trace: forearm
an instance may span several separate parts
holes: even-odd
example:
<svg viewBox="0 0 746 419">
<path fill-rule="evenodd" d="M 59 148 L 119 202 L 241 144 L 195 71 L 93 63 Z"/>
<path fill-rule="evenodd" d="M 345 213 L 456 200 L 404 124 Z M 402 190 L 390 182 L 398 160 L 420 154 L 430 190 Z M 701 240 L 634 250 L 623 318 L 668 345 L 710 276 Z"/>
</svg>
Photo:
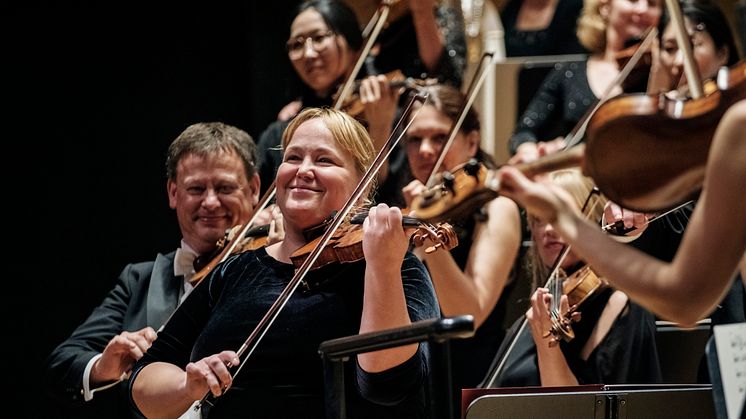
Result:
<svg viewBox="0 0 746 419">
<path fill-rule="evenodd" d="M 457 265 L 450 252 L 439 250 L 429 255 L 425 255 L 424 260 L 427 264 L 436 292 L 442 313 L 447 316 L 470 314 L 474 316 L 475 328 L 479 327 L 489 314 L 491 307 L 486 307 L 486 302 L 481 300 L 475 283 Z"/>
<path fill-rule="evenodd" d="M 538 364 L 540 375 L 540 381 L 542 386 L 573 386 L 578 385 L 577 379 L 570 369 L 561 350 L 559 345 L 552 347 L 548 347 L 548 339 L 539 339 L 536 344 L 537 348 Z"/>
<path fill-rule="evenodd" d="M 631 299 L 663 318 L 684 324 L 692 324 L 704 317 L 712 310 L 714 298 L 709 294 L 714 290 L 695 286 L 699 281 L 708 279 L 705 271 L 676 269 L 672 264 L 665 263 L 646 254 L 630 246 L 619 243 L 604 234 L 595 226 L 574 215 L 558 219 L 558 229 L 572 246 L 574 252 L 585 260 L 614 286 L 629 295 Z"/>
<path fill-rule="evenodd" d="M 180 368 L 174 365 L 166 363 L 154 363 L 146 366 L 136 375 L 132 384 L 132 398 L 140 411 L 148 418 L 173 418 L 178 417 L 188 409 L 195 400 L 186 392 L 186 373 Z"/>
<path fill-rule="evenodd" d="M 432 7 L 421 7 L 412 10 L 412 15 L 417 37 L 417 41 L 420 58 L 428 71 L 433 72 L 437 69 L 440 59 L 444 51 L 445 42 L 443 36 L 440 32 L 437 23 Z"/>
<path fill-rule="evenodd" d="M 373 267 L 369 264 L 365 274 L 363 306 L 360 329 L 361 334 L 405 326 L 411 324 L 402 283 L 401 266 L 389 266 Z M 363 369 L 368 372 L 380 372 L 401 364 L 413 356 L 418 348 L 418 344 L 412 344 L 358 355 L 358 362 Z"/>
</svg>

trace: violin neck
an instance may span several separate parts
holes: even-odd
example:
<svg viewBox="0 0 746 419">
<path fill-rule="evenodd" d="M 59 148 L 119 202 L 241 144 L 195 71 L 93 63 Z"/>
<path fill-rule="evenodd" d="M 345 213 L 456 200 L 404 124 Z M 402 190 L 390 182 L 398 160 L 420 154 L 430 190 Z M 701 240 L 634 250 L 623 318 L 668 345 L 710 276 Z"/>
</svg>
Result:
<svg viewBox="0 0 746 419">
<path fill-rule="evenodd" d="M 545 156 L 534 161 L 517 165 L 515 167 L 528 177 L 531 177 L 540 174 L 557 170 L 580 166 L 583 160 L 585 149 L 585 145 L 582 144 L 563 151 Z"/>
</svg>

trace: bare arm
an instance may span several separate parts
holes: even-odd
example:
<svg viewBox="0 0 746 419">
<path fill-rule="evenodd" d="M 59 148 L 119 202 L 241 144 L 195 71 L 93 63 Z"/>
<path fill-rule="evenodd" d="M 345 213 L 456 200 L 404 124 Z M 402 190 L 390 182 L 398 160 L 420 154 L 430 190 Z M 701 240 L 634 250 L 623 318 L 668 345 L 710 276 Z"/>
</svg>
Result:
<svg viewBox="0 0 746 419">
<path fill-rule="evenodd" d="M 464 314 L 470 314 L 474 316 L 476 328 L 482 324 L 495 306 L 503 290 L 519 249 L 521 237 L 519 212 L 515 203 L 504 197 L 500 197 L 487 204 L 488 220 L 485 224 L 478 226 L 475 232 L 474 243 L 470 251 L 465 271 L 461 271 L 449 251 L 439 251 L 423 256 L 434 284 L 443 315 L 449 316 Z"/>
<path fill-rule="evenodd" d="M 435 4 L 434 0 L 409 0 L 411 10 L 417 38 L 418 50 L 423 63 L 430 72 L 436 70 L 439 61 L 444 50 L 445 42 L 443 35 L 440 33 L 435 16 L 434 11 Z"/>
<path fill-rule="evenodd" d="M 549 306 L 551 302 L 551 296 L 546 288 L 538 288 L 531 297 L 531 305 L 526 313 L 526 319 L 529 325 L 536 348 L 541 386 L 569 386 L 578 385 L 578 381 L 567 363 L 559 344 L 550 345 L 552 336 L 548 333 L 552 325 L 549 314 Z M 563 296 L 561 302 L 561 312 L 567 312 L 568 308 L 567 296 Z"/>
<path fill-rule="evenodd" d="M 746 101 L 742 100 L 730 108 L 723 117 L 714 136 L 707 164 L 703 192 L 695 209 L 676 255 L 671 263 L 664 263 L 631 247 L 620 244 L 601 233 L 597 227 L 581 219 L 561 197 L 559 193 L 545 186 L 531 182 L 511 167 L 501 173 L 503 192 L 527 207 L 530 211 L 546 221 L 553 223 L 578 254 L 633 300 L 661 317 L 684 324 L 692 324 L 709 314 L 726 293 L 746 247 L 746 196 L 741 191 L 746 182 L 746 142 L 742 140 L 743 128 L 746 124 Z"/>
</svg>

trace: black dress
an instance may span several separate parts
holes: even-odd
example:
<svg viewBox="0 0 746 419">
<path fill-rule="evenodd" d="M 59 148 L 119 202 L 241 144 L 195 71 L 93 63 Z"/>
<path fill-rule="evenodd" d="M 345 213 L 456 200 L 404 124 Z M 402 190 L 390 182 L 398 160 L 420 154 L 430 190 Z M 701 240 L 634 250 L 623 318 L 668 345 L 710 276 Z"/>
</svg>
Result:
<svg viewBox="0 0 746 419">
<path fill-rule="evenodd" d="M 388 25 L 379 35 L 376 41 L 380 46 L 380 52 L 374 57 L 369 57 L 364 70 L 369 74 L 379 74 L 399 70 L 406 76 L 420 79 L 431 78 L 437 78 L 440 83 L 450 84 L 460 88 L 463 81 L 463 77 L 466 66 L 466 44 L 463 19 L 458 9 L 447 5 L 440 5 L 435 10 L 435 16 L 438 27 L 444 39 L 444 49 L 434 71 L 428 71 L 420 57 L 415 28 L 412 16 L 408 13 Z"/>
<path fill-rule="evenodd" d="M 519 145 L 525 142 L 535 142 L 551 140 L 558 136 L 564 136 L 571 132 L 575 126 L 597 99 L 590 86 L 587 77 L 587 61 L 578 61 L 576 62 L 558 63 L 545 79 L 537 92 L 518 121 L 509 142 L 509 150 L 511 155 L 515 153 Z"/>
<path fill-rule="evenodd" d="M 500 345 L 505 334 L 503 325 L 506 314 L 505 298 L 509 293 L 508 289 L 513 283 L 509 283 L 503 291 L 502 296 L 485 320 L 476 331 L 473 337 L 465 339 L 458 339 L 451 341 L 451 369 L 454 388 L 460 393 L 461 389 L 475 388 L 480 383 L 487 371 Z M 461 270 L 465 269 L 469 253 L 473 244 L 472 238 L 475 230 L 479 223 L 484 222 L 486 217 L 482 211 L 477 211 L 474 215 L 460 222 L 455 222 L 454 226 L 458 234 L 459 245 L 450 251 L 454 260 Z"/>
<path fill-rule="evenodd" d="M 301 292 L 302 285 L 294 294 L 235 379 L 232 388 L 221 397 L 207 413 L 210 418 L 230 417 L 275 418 L 323 418 L 325 414 L 322 362 L 317 352 L 320 343 L 329 339 L 358 334 L 362 310 L 365 262 L 361 261 L 343 265 L 335 264 L 313 271 L 306 279 L 313 287 L 312 291 Z M 142 367 L 153 362 L 166 361 L 184 368 L 187 363 L 227 349 L 237 350 L 277 298 L 293 275 L 294 266 L 276 261 L 263 248 L 237 255 L 217 267 L 189 296 L 175 313 L 153 345 L 133 369 L 133 381 Z M 345 363 L 345 380 L 347 396 L 347 417 L 364 418 L 398 417 L 405 418 L 427 417 L 425 390 L 430 366 L 427 344 L 421 344 L 418 352 L 404 364 L 380 373 L 366 373 L 352 360 Z M 413 254 L 407 253 L 402 266 L 403 285 L 411 321 L 438 317 L 439 313 L 433 288 L 425 268 Z"/>
<path fill-rule="evenodd" d="M 505 36 L 506 57 L 557 55 L 586 53 L 587 51 L 582 47 L 577 38 L 576 31 L 577 21 L 583 6 L 583 0 L 562 0 L 558 1 L 555 12 L 548 26 L 544 29 L 532 31 L 525 31 L 516 29 L 516 24 L 522 0 L 510 0 L 500 14 Z"/>
<path fill-rule="evenodd" d="M 576 338 L 569 342 L 561 341 L 560 346 L 568 365 L 580 384 L 631 384 L 658 383 L 662 380 L 659 361 L 655 341 L 655 324 L 653 315 L 641 307 L 629 301 L 605 337 L 592 352 L 586 361 L 581 358 L 580 354 L 614 289 L 608 288 L 589 301 L 584 302 L 581 308 L 581 320 L 572 326 Z M 518 337 L 519 343 L 511 354 L 495 386 L 502 387 L 541 386 L 536 349 L 530 330 L 530 326 L 526 325 L 525 332 Z M 523 320 L 519 319 L 517 324 Z"/>
</svg>

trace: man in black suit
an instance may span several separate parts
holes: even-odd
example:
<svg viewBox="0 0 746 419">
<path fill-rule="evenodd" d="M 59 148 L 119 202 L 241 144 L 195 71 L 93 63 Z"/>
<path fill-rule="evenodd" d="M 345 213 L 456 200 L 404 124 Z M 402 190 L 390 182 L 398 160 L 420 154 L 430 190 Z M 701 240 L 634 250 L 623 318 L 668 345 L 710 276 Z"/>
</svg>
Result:
<svg viewBox="0 0 746 419">
<path fill-rule="evenodd" d="M 168 254 L 158 254 L 153 261 L 129 264 L 123 269 L 115 286 L 82 324 L 49 355 L 45 369 L 47 390 L 69 407 L 81 406 L 79 415 L 89 417 L 138 417 L 129 407 L 126 389 L 127 375 L 134 362 L 142 356 L 156 338 L 157 332 L 196 284 L 191 281 L 195 273 L 193 262 L 197 256 L 212 254 L 217 243 L 231 227 L 248 222 L 258 201 L 259 178 L 256 172 L 256 146 L 249 134 L 235 127 L 217 122 L 195 124 L 186 128 L 170 145 L 166 163 L 169 206 L 176 211 L 182 238 L 180 248 Z"/>
</svg>

